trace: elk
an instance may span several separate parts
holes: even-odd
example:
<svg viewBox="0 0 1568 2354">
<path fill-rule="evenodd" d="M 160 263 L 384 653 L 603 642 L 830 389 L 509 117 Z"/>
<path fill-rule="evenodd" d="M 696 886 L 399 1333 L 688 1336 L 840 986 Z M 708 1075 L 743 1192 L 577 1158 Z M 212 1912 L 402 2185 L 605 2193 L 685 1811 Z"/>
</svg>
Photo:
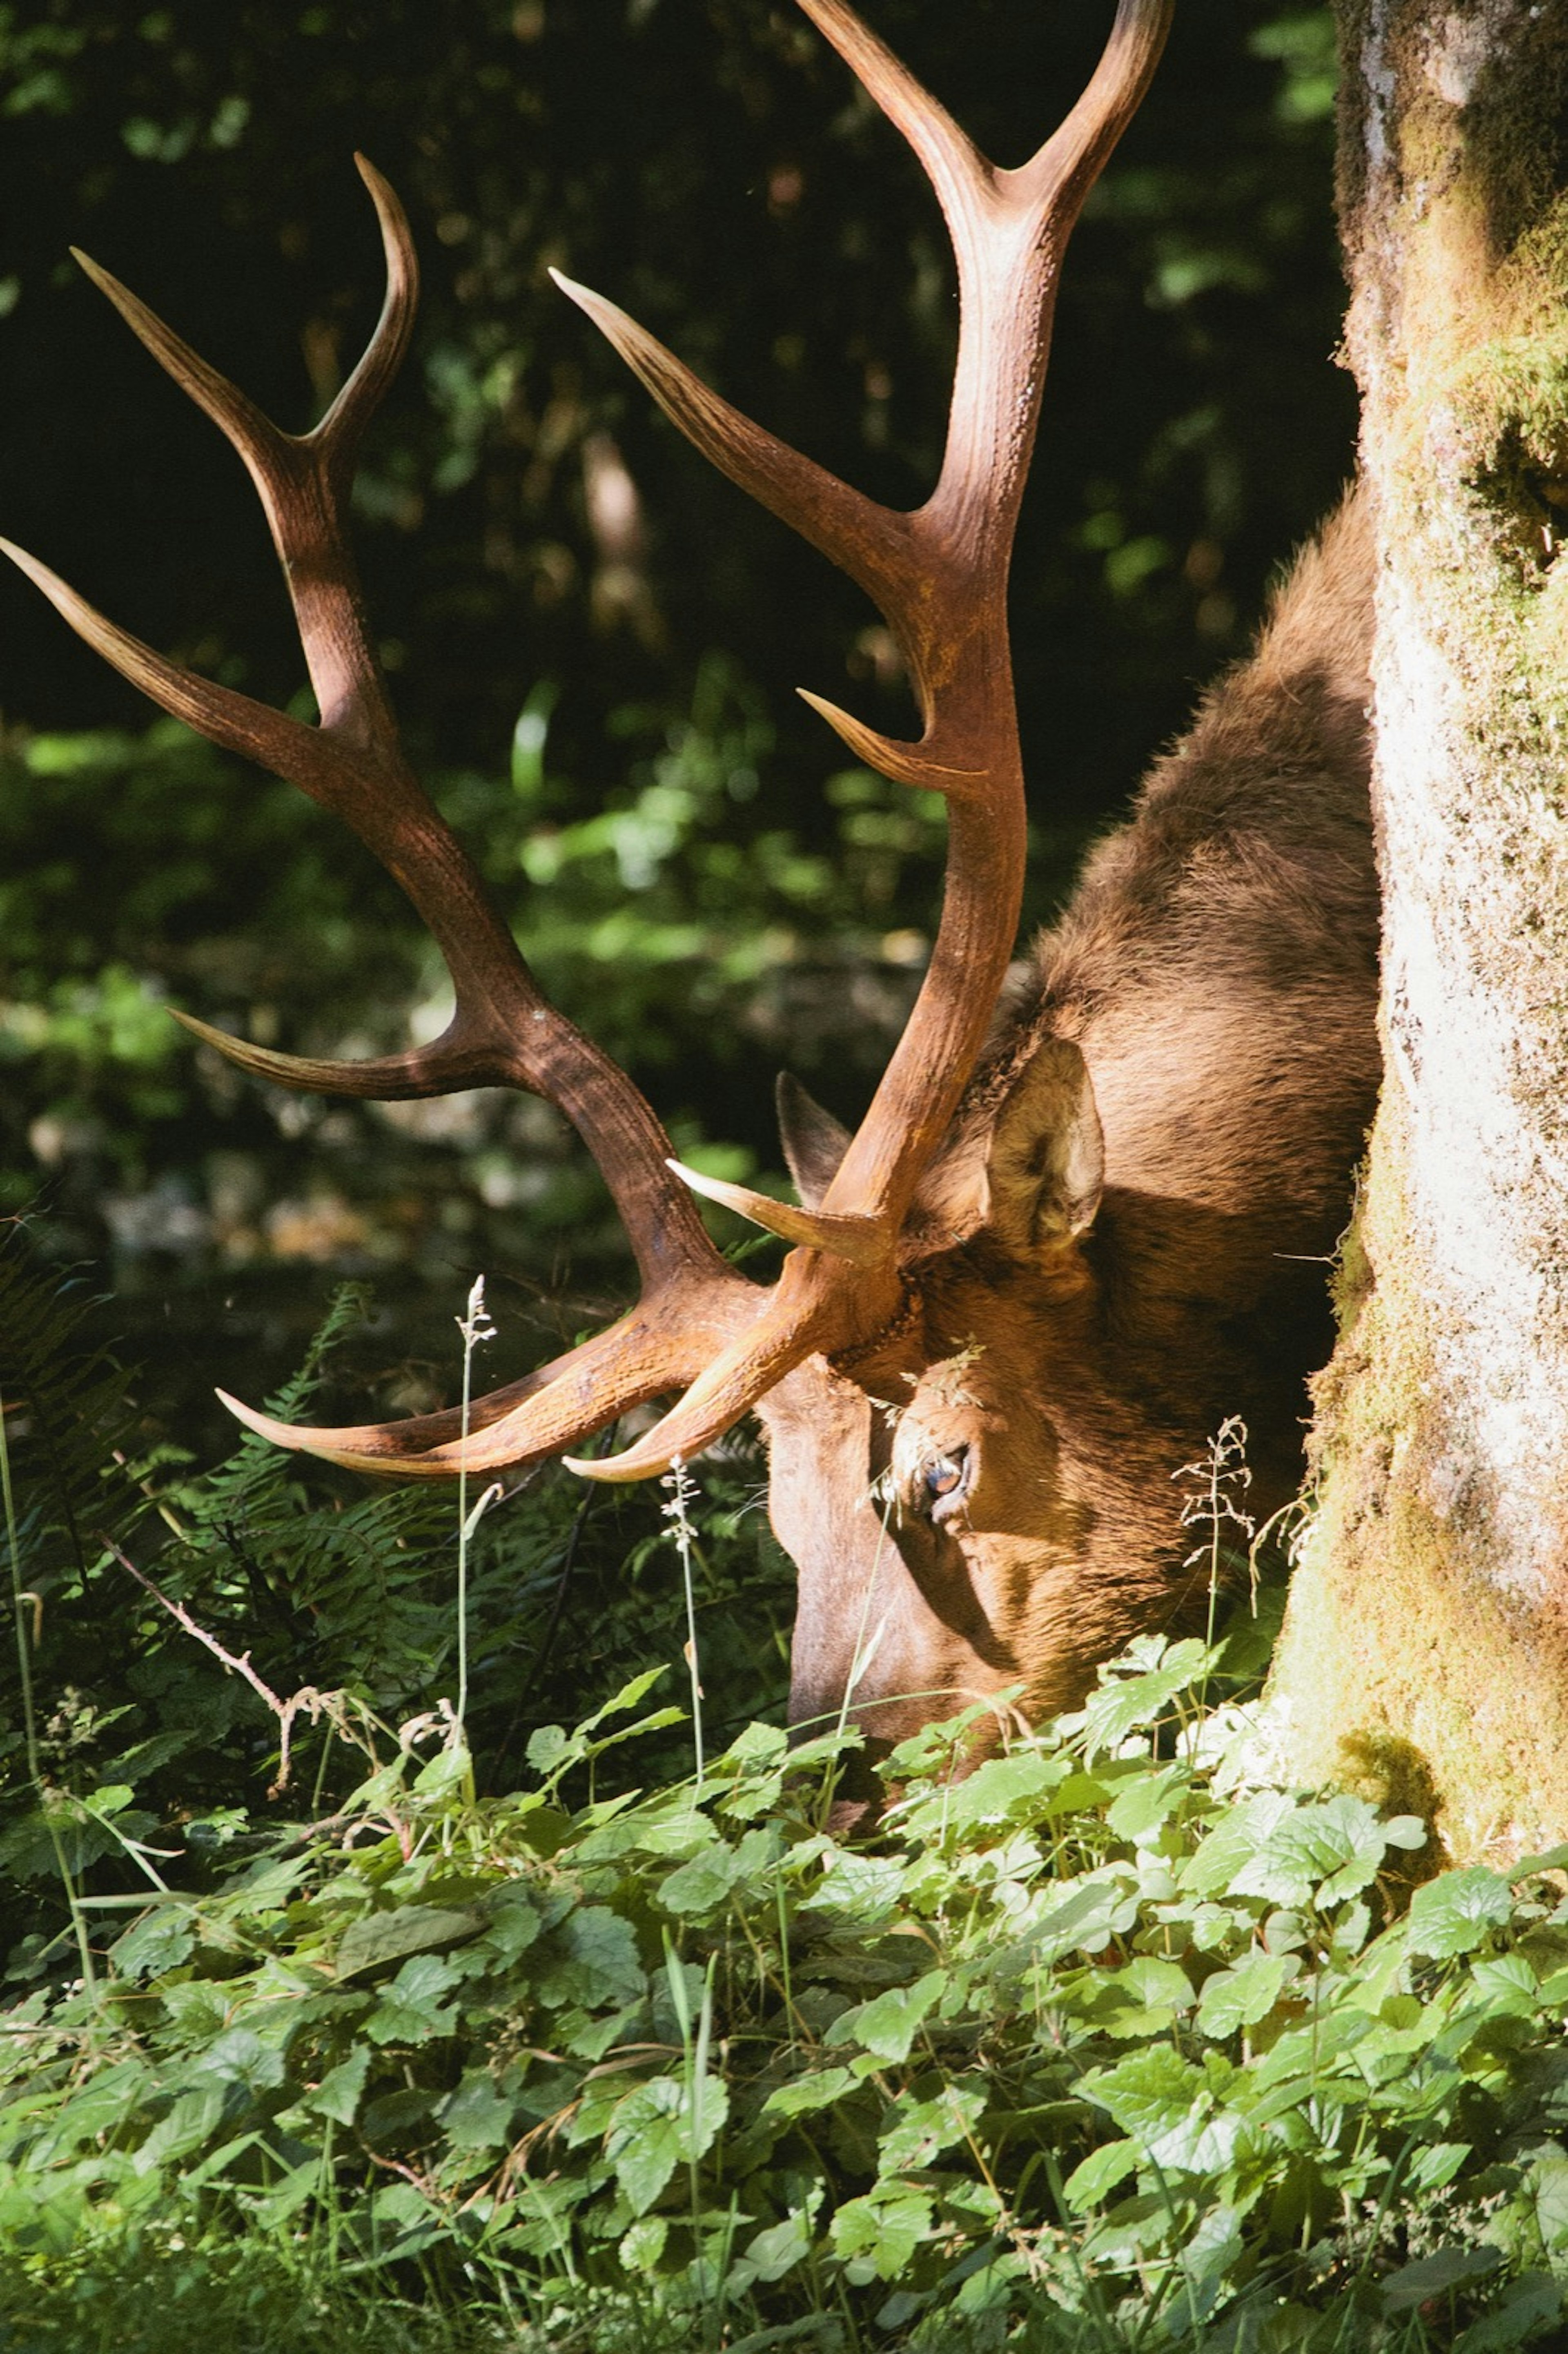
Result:
<svg viewBox="0 0 1568 2354">
<path fill-rule="evenodd" d="M 791 1718 L 851 1709 L 875 1744 L 1012 1687 L 1031 1717 L 1072 1704 L 1130 1632 L 1174 1621 L 1192 1603 L 1176 1473 L 1227 1414 L 1246 1417 L 1261 1506 L 1287 1496 L 1298 1473 L 1305 1379 L 1330 1341 L 1322 1258 L 1334 1246 L 1378 1077 L 1374 1019 L 1377 917 L 1367 786 L 1368 522 L 1353 497 L 1298 565 L 1254 657 L 1213 695 L 1185 741 L 1155 766 L 1132 822 L 1095 853 L 1072 908 L 1009 984 L 1021 903 L 1025 808 L 1005 616 L 1008 562 L 1038 414 L 1059 269 L 1071 225 L 1155 70 L 1172 0 L 1120 0 L 1100 65 L 1064 123 L 1022 167 L 997 169 L 842 0 L 800 0 L 922 162 L 948 220 L 957 260 L 961 319 L 945 458 L 933 494 L 910 514 L 879 506 L 729 407 L 604 297 L 559 280 L 700 451 L 850 575 L 878 606 L 904 653 L 924 725 L 918 742 L 894 742 L 815 695 L 806 697 L 856 756 L 889 779 L 946 796 L 950 845 L 941 921 L 919 994 L 863 1120 L 852 1136 L 786 1079 L 779 1101 L 793 1204 L 683 1169 L 634 1085 L 545 998 L 472 864 L 407 766 L 370 643 L 343 521 L 358 442 L 410 339 L 417 268 L 404 213 L 378 174 L 359 163 L 383 230 L 388 292 L 371 345 L 325 418 L 302 438 L 281 432 L 104 270 L 83 264 L 146 346 L 235 444 L 266 507 L 321 715 L 311 726 L 174 665 L 102 618 L 32 557 L 6 548 L 84 639 L 166 709 L 335 810 L 396 878 L 440 945 L 456 991 L 451 1024 L 434 1044 L 357 1065 L 294 1058 L 177 1018 L 246 1071 L 294 1088 L 390 1100 L 491 1085 L 534 1090 L 566 1113 L 599 1163 L 636 1255 L 641 1294 L 621 1320 L 471 1407 L 355 1428 L 293 1428 L 228 1402 L 272 1441 L 372 1473 L 418 1479 L 530 1466 L 676 1391 L 677 1401 L 618 1455 L 565 1460 L 585 1478 L 624 1481 L 666 1473 L 755 1410 L 768 1440 L 772 1522 L 800 1571 Z M 758 1285 L 725 1262 L 699 1221 L 693 1189 L 743 1213 L 789 1246 L 775 1281 Z"/>
</svg>

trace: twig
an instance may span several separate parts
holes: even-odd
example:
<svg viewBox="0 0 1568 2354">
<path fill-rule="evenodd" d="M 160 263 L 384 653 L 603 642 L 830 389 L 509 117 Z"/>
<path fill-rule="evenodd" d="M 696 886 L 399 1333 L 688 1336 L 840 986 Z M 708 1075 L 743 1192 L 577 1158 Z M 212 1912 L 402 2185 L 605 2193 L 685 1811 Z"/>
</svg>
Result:
<svg viewBox="0 0 1568 2354">
<path fill-rule="evenodd" d="M 313 1687 L 303 1687 L 286 1701 L 281 1698 L 252 1666 L 249 1651 L 237 1656 L 194 1619 L 184 1606 L 170 1597 L 104 1532 L 98 1532 L 104 1548 L 175 1620 L 218 1659 L 225 1669 L 246 1681 L 278 1721 L 280 1732 L 279 1771 L 267 1794 L 270 1799 L 281 1796 L 290 1782 L 291 1734 L 296 1716 L 304 1712 L 315 1723 L 323 1712 L 331 1713 L 331 1697 Z"/>
</svg>

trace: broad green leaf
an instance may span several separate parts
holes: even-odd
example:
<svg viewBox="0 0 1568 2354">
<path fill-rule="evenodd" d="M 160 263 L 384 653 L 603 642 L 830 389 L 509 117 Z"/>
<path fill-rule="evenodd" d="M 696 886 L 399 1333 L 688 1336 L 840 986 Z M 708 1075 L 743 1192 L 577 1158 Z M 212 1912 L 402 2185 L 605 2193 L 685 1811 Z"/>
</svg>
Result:
<svg viewBox="0 0 1568 2354">
<path fill-rule="evenodd" d="M 834 2105 L 843 2094 L 852 2090 L 859 2081 L 849 2068 L 837 2066 L 799 2076 L 774 2089 L 764 2103 L 764 2110 L 788 2117 L 813 2113 Z"/>
<path fill-rule="evenodd" d="M 1217 2106 L 1217 2097 L 1229 2078 L 1224 2063 L 1213 2059 L 1202 2070 L 1186 2062 L 1162 2043 L 1128 2057 L 1112 2070 L 1094 2073 L 1081 2080 L 1077 2091 L 1097 2105 L 1105 2107 L 1146 2157 L 1169 2171 L 1216 2172 L 1231 2161 L 1244 2126 L 1240 2115 Z"/>
<path fill-rule="evenodd" d="M 1086 2015 L 1115 2039 L 1158 2035 L 1192 2009 L 1195 1998 L 1190 1978 L 1178 1964 L 1152 1956 L 1138 1956 L 1124 1968 L 1095 1977 L 1089 1981 L 1095 1989 Z"/>
<path fill-rule="evenodd" d="M 852 2041 L 882 2061 L 896 2064 L 906 2060 L 922 2022 L 948 1988 L 948 1971 L 938 1968 L 927 1973 L 909 1987 L 894 1987 L 838 2018 L 824 2039 L 831 2046 Z"/>
<path fill-rule="evenodd" d="M 1471 2145 L 1464 2142 L 1439 2141 L 1421 2147 L 1414 2155 L 1406 2169 L 1406 2180 L 1414 2188 L 1428 2196 L 1451 2182 L 1470 2154 Z"/>
<path fill-rule="evenodd" d="M 488 1905 L 482 1944 L 497 1967 L 507 1968 L 535 1942 L 542 1926 L 542 1914 L 527 1891 L 515 1882 L 498 1891 Z"/>
<path fill-rule="evenodd" d="M 1538 2008 L 1539 1992 L 1535 1973 L 1521 1953 L 1480 1958 L 1471 1966 L 1470 1979 L 1477 1993 L 1494 2012 L 1522 2018 L 1533 2018 Z"/>
<path fill-rule="evenodd" d="M 822 1877 L 806 1902 L 806 1910 L 837 1914 L 863 1931 L 880 1926 L 898 1911 L 904 1890 L 906 1866 L 891 1858 L 831 1847 Z"/>
<path fill-rule="evenodd" d="M 481 1934 L 489 1925 L 486 1914 L 471 1907 L 455 1908 L 414 1904 L 369 1914 L 350 1925 L 338 1944 L 335 1959 L 337 1978 L 344 1980 L 414 1954 L 451 1947 Z"/>
<path fill-rule="evenodd" d="M 440 2123 L 453 2147 L 461 2149 L 485 2149 L 503 2147 L 510 2139 L 515 2102 L 502 2095 L 487 2071 L 471 2071 L 438 2112 Z"/>
<path fill-rule="evenodd" d="M 1099 1953 L 1111 1939 L 1130 1930 L 1139 1917 L 1139 1897 L 1130 1865 L 1114 1865 L 1086 1876 L 1060 1899 L 1045 1903 L 1040 1915 L 1015 1945 L 998 1955 L 997 1967 L 1001 1975 L 1014 1977 L 1035 1963 L 1049 1963 L 1075 1951 Z"/>
<path fill-rule="evenodd" d="M 789 1733 L 781 1726 L 755 1721 L 746 1726 L 710 1770 L 716 1774 L 732 1766 L 744 1773 L 769 1773 L 787 1759 L 789 1749 Z"/>
<path fill-rule="evenodd" d="M 361 2043 L 345 2059 L 330 2070 L 316 2087 L 303 2096 L 302 2105 L 345 2126 L 353 2125 L 363 2094 L 372 2058 L 371 2048 Z"/>
<path fill-rule="evenodd" d="M 1148 2158 L 1169 2173 L 1179 2171 L 1209 2175 L 1220 2173 L 1233 2163 L 1245 2126 L 1242 2115 L 1231 2110 L 1215 2110 L 1205 2098 L 1187 2117 L 1148 2143 Z"/>
<path fill-rule="evenodd" d="M 1191 1767 L 1179 1761 L 1159 1769 L 1139 1773 L 1121 1787 L 1107 1811 L 1107 1821 L 1118 1836 L 1138 1842 L 1158 1832 L 1181 1804 L 1192 1781 Z"/>
<path fill-rule="evenodd" d="M 681 1916 L 703 1916 L 726 1904 L 736 1890 L 776 1865 L 779 1843 L 776 1835 L 763 1829 L 748 1831 L 733 1850 L 716 1840 L 667 1876 L 657 1890 L 658 1901 L 665 1909 Z"/>
<path fill-rule="evenodd" d="M 196 2064 L 202 2073 L 243 2085 L 249 2093 L 258 2094 L 274 2091 L 284 2083 L 285 2066 L 281 2050 L 250 2029 L 238 2024 L 229 2028 L 201 2052 Z M 265 2013 L 252 2011 L 259 2023 L 269 2023 L 277 2033 L 282 2022 L 266 2020 Z"/>
<path fill-rule="evenodd" d="M 1280 1821 L 1294 1811 L 1294 1802 L 1287 1793 L 1266 1790 L 1226 1810 L 1207 1832 L 1193 1855 L 1182 1865 L 1179 1876 L 1182 1888 L 1201 1897 L 1215 1897 L 1230 1893 L 1237 1876 L 1258 1852 Z"/>
<path fill-rule="evenodd" d="M 737 1880 L 742 1876 L 742 1868 L 734 1850 L 716 1840 L 672 1872 L 659 1885 L 655 1893 L 663 1909 L 679 1916 L 704 1917 L 726 1903 Z"/>
<path fill-rule="evenodd" d="M 831 2243 L 846 2263 L 850 2279 L 860 2284 L 872 2277 L 892 2280 L 906 2269 L 915 2251 L 929 2235 L 932 2226 L 932 2203 L 927 2192 L 895 2178 L 879 2181 L 869 2194 L 844 2201 L 834 2213 L 830 2231 Z"/>
<path fill-rule="evenodd" d="M 128 1784 L 104 1784 L 90 1792 L 71 1798 L 68 1803 L 71 1808 L 79 1809 L 94 1818 L 107 1820 L 123 1812 L 134 1801 L 135 1790 Z"/>
<path fill-rule="evenodd" d="M 810 2253 L 812 2241 L 811 2222 L 805 2210 L 797 2207 L 784 2221 L 758 2231 L 747 2243 L 743 2253 L 756 2278 L 770 2284 L 782 2278 Z"/>
<path fill-rule="evenodd" d="M 462 1982 L 461 1967 L 437 1954 L 427 1953 L 411 1956 L 378 1994 L 376 2003 L 361 2030 L 376 2043 L 418 2043 L 450 2034 L 457 2024 L 457 2009 L 441 1999 Z"/>
<path fill-rule="evenodd" d="M 579 1754 L 581 1744 L 575 1744 L 563 1726 L 547 1724 L 536 1728 L 530 1735 L 525 1747 L 526 1762 L 541 1774 L 549 1774 L 570 1754 Z"/>
<path fill-rule="evenodd" d="M 427 1801 L 453 1796 L 471 1781 L 472 1761 L 461 1730 L 455 1729 L 452 1734 L 418 1770 L 412 1786 L 413 1791 Z"/>
<path fill-rule="evenodd" d="M 1184 2011 L 1192 2007 L 1194 1998 L 1191 1980 L 1180 1964 L 1151 1954 L 1136 1956 L 1122 1970 L 1113 1973 L 1109 1982 L 1146 2006 Z"/>
<path fill-rule="evenodd" d="M 606 1905 L 588 1905 L 569 1915 L 552 1935 L 552 1957 L 541 1965 L 535 1983 L 538 1999 L 554 2009 L 572 2001 L 590 2008 L 634 1999 L 645 1991 L 647 1983 L 631 1924 Z"/>
<path fill-rule="evenodd" d="M 1008 1755 L 986 1759 L 960 1782 L 942 1787 L 911 1809 L 899 1824 L 904 1835 L 919 1841 L 1012 1823 L 1024 1823 L 1051 1809 L 1051 1798 L 1071 1771 L 1071 1761 L 1061 1754 L 1026 1745 Z"/>
<path fill-rule="evenodd" d="M 111 1947 L 111 1957 L 122 1977 L 153 1976 L 173 1969 L 188 1958 L 196 1942 L 196 1924 L 192 1909 L 181 1902 L 154 1907 L 125 1931 Z"/>
<path fill-rule="evenodd" d="M 1206 2088 L 1203 2072 L 1164 2044 L 1156 2044 L 1118 2062 L 1113 2069 L 1093 2072 L 1080 2080 L 1077 2089 L 1084 2098 L 1107 2110 L 1125 2133 L 1144 2146 L 1185 2120 Z"/>
<path fill-rule="evenodd" d="M 678 2163 L 688 2164 L 701 2159 L 711 2148 L 728 2115 L 728 2094 L 723 2080 L 711 2075 L 699 2076 L 690 2084 L 665 2074 L 636 2087 L 617 2105 L 606 2140 L 606 2154 L 612 2162 L 621 2191 L 637 2214 L 644 2213 L 661 2195 Z"/>
<path fill-rule="evenodd" d="M 1568 2247 L 1568 2159 L 1554 2149 L 1533 2156 L 1527 2169 L 1525 2185 L 1544 2247 L 1552 2253 Z"/>
<path fill-rule="evenodd" d="M 681 2155 L 677 2124 L 683 2091 L 679 2080 L 662 2075 L 638 2087 L 620 2102 L 606 2146 L 622 2192 L 635 2214 L 643 2214 L 665 2189 Z"/>
<path fill-rule="evenodd" d="M 579 1829 L 573 1842 L 574 1861 L 585 1864 L 610 1861 L 633 1854 L 662 1861 L 684 1860 L 719 1844 L 718 1835 L 705 1814 L 693 1808 L 689 1792 L 678 1789 L 635 1805 L 627 1800 L 610 1801 L 586 1832 Z"/>
<path fill-rule="evenodd" d="M 1447 1872 L 1414 1891 L 1406 1925 L 1406 1946 L 1411 1954 L 1446 1958 L 1473 1951 L 1486 1943 L 1492 1931 L 1508 1924 L 1513 1907 L 1509 1880 L 1479 1865 Z"/>
<path fill-rule="evenodd" d="M 1328 1907 L 1357 1894 L 1375 1879 L 1386 1850 L 1386 1840 L 1375 1809 L 1363 1799 L 1343 1796 L 1294 1809 L 1277 1821 L 1254 1853 L 1236 1872 L 1231 1883 L 1234 1893 L 1256 1895 L 1287 1907 L 1312 1903 Z"/>
<path fill-rule="evenodd" d="M 1273 2009 L 1287 1978 L 1294 1974 L 1295 1961 L 1291 1955 L 1253 1951 L 1234 1967 L 1215 1974 L 1204 1981 L 1198 2005 L 1197 2023 L 1205 2034 L 1223 2039 L 1256 2023 Z"/>
<path fill-rule="evenodd" d="M 136 2174 L 150 2175 L 171 2165 L 208 2140 L 222 2122 L 228 2107 L 223 2084 L 210 2081 L 178 2095 L 165 2115 L 155 2124 L 135 2151 L 132 2164 Z"/>
<path fill-rule="evenodd" d="M 1383 2310 L 1391 2313 L 1405 2312 L 1447 2292 L 1489 2275 L 1503 2261 L 1502 2251 L 1485 2243 L 1441 2247 L 1398 2269 L 1378 2284 Z"/>
<path fill-rule="evenodd" d="M 747 1822 L 777 1812 L 789 1755 L 788 1737 L 782 1728 L 754 1723 L 748 1726 L 710 1770 L 710 1778 L 716 1783 L 733 1773 L 732 1786 L 718 1798 L 715 1812 L 729 1819 Z"/>
<path fill-rule="evenodd" d="M 668 2233 L 668 2220 L 662 2216 L 644 2215 L 633 2222 L 622 2236 L 619 2247 L 620 2261 L 630 2271 L 651 2273 L 656 2269 L 662 2255 Z"/>
<path fill-rule="evenodd" d="M 1146 1647 L 1129 1646 L 1130 1655 L 1144 1648 L 1152 1663 L 1140 1673 L 1130 1677 L 1103 1670 L 1107 1679 L 1085 1704 L 1086 1755 L 1091 1762 L 1097 1755 L 1116 1749 L 1132 1731 L 1156 1723 L 1177 1693 L 1191 1687 L 1215 1666 L 1219 1654 L 1193 1638 L 1167 1646 L 1161 1638 L 1146 1638 Z"/>
<path fill-rule="evenodd" d="M 1133 2172 L 1139 2162 L 1139 2149 L 1133 2140 L 1123 2138 L 1103 2145 L 1082 2161 L 1069 2175 L 1064 2186 L 1065 2197 L 1075 2211 L 1081 2212 L 1098 2202 Z"/>
<path fill-rule="evenodd" d="M 902 2172 L 930 2167 L 942 2152 L 965 2140 L 973 2132 L 987 2105 L 987 2089 L 979 2083 L 948 2082 L 937 2094 L 916 2100 L 906 2094 L 900 2099 L 893 2122 L 880 2134 L 879 2144 L 883 2170 Z"/>
</svg>

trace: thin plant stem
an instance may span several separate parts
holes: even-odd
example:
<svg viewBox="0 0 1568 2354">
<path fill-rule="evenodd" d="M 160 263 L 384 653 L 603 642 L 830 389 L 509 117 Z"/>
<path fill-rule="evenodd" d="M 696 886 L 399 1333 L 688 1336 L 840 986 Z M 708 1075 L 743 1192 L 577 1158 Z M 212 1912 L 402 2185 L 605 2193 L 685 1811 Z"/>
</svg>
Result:
<svg viewBox="0 0 1568 2354">
<path fill-rule="evenodd" d="M 42 1796 L 34 1693 L 26 1623 L 29 1604 L 37 1615 L 41 1607 L 38 1597 L 23 1588 L 21 1581 L 19 1535 L 16 1511 L 5 1413 L 5 1397 L 0 1392 L 0 1499 L 3 1502 L 15 1615 L 28 1778 Z"/>
<path fill-rule="evenodd" d="M 1238 1532 L 1240 1542 L 1251 1548 L 1256 1535 L 1256 1525 L 1244 1500 L 1253 1477 L 1245 1460 L 1246 1427 L 1239 1416 L 1227 1416 L 1209 1441 L 1203 1459 L 1182 1466 L 1173 1476 L 1176 1480 L 1197 1483 L 1199 1491 L 1183 1501 L 1180 1517 L 1183 1529 L 1204 1528 L 1207 1539 L 1187 1556 L 1182 1567 L 1189 1570 L 1206 1561 L 1207 1604 L 1206 1647 L 1213 1649 L 1224 1577 L 1224 1537 L 1228 1525 Z M 1207 1713 L 1208 1670 L 1198 1687 L 1198 1721 Z"/>
<path fill-rule="evenodd" d="M 5 1416 L 5 1396 L 0 1391 L 0 1508 L 3 1511 L 10 1571 L 28 1776 L 45 1819 L 75 1937 L 84 1986 L 90 1993 L 96 1990 L 96 1978 L 85 1917 L 52 1808 L 42 1780 L 27 1624 L 29 1605 L 37 1622 L 43 1608 L 38 1596 L 22 1585 L 20 1542 Z"/>
<path fill-rule="evenodd" d="M 467 1610 L 468 1553 L 471 1532 L 488 1504 L 503 1492 L 498 1483 L 488 1488 L 470 1516 L 467 1502 L 466 1444 L 470 1434 L 472 1363 L 475 1347 L 494 1338 L 494 1329 L 488 1317 L 484 1294 L 484 1277 L 477 1276 L 469 1294 L 466 1315 L 457 1320 L 463 1342 L 458 1506 L 459 1518 L 457 1615 L 458 1686 L 455 1707 L 455 1728 L 465 1740 L 469 1679 Z"/>
<path fill-rule="evenodd" d="M 688 1509 L 699 1493 L 689 1475 L 683 1458 L 677 1455 L 661 1485 L 672 1491 L 671 1500 L 661 1509 L 669 1522 L 682 1566 L 687 1629 L 685 1650 L 690 1680 L 694 1753 L 694 1805 L 705 1779 L 705 1752 L 702 1711 L 703 1697 L 697 1644 L 693 1565 L 697 1536 Z"/>
</svg>

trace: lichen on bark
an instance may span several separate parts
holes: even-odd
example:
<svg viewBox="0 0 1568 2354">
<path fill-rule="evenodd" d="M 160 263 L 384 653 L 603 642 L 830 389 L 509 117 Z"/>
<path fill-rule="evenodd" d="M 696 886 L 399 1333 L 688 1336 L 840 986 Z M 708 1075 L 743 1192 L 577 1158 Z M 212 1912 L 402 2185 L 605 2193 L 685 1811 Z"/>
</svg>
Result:
<svg viewBox="0 0 1568 2354">
<path fill-rule="evenodd" d="M 1385 906 L 1383 1029 L 1387 1075 L 1355 1236 L 1359 1278 L 1343 1284 L 1341 1346 L 1319 1394 L 1315 1518 L 1302 1545 L 1273 1692 L 1298 1769 L 1312 1778 L 1393 1781 L 1403 1802 L 1425 1787 L 1456 1856 L 1514 1851 L 1568 1834 L 1568 252 L 1561 107 L 1568 76 L 1568 6 L 1516 0 L 1345 0 L 1340 203 L 1352 297 L 1346 343 L 1363 396 L 1363 461 L 1379 514 L 1376 806 Z"/>
</svg>

